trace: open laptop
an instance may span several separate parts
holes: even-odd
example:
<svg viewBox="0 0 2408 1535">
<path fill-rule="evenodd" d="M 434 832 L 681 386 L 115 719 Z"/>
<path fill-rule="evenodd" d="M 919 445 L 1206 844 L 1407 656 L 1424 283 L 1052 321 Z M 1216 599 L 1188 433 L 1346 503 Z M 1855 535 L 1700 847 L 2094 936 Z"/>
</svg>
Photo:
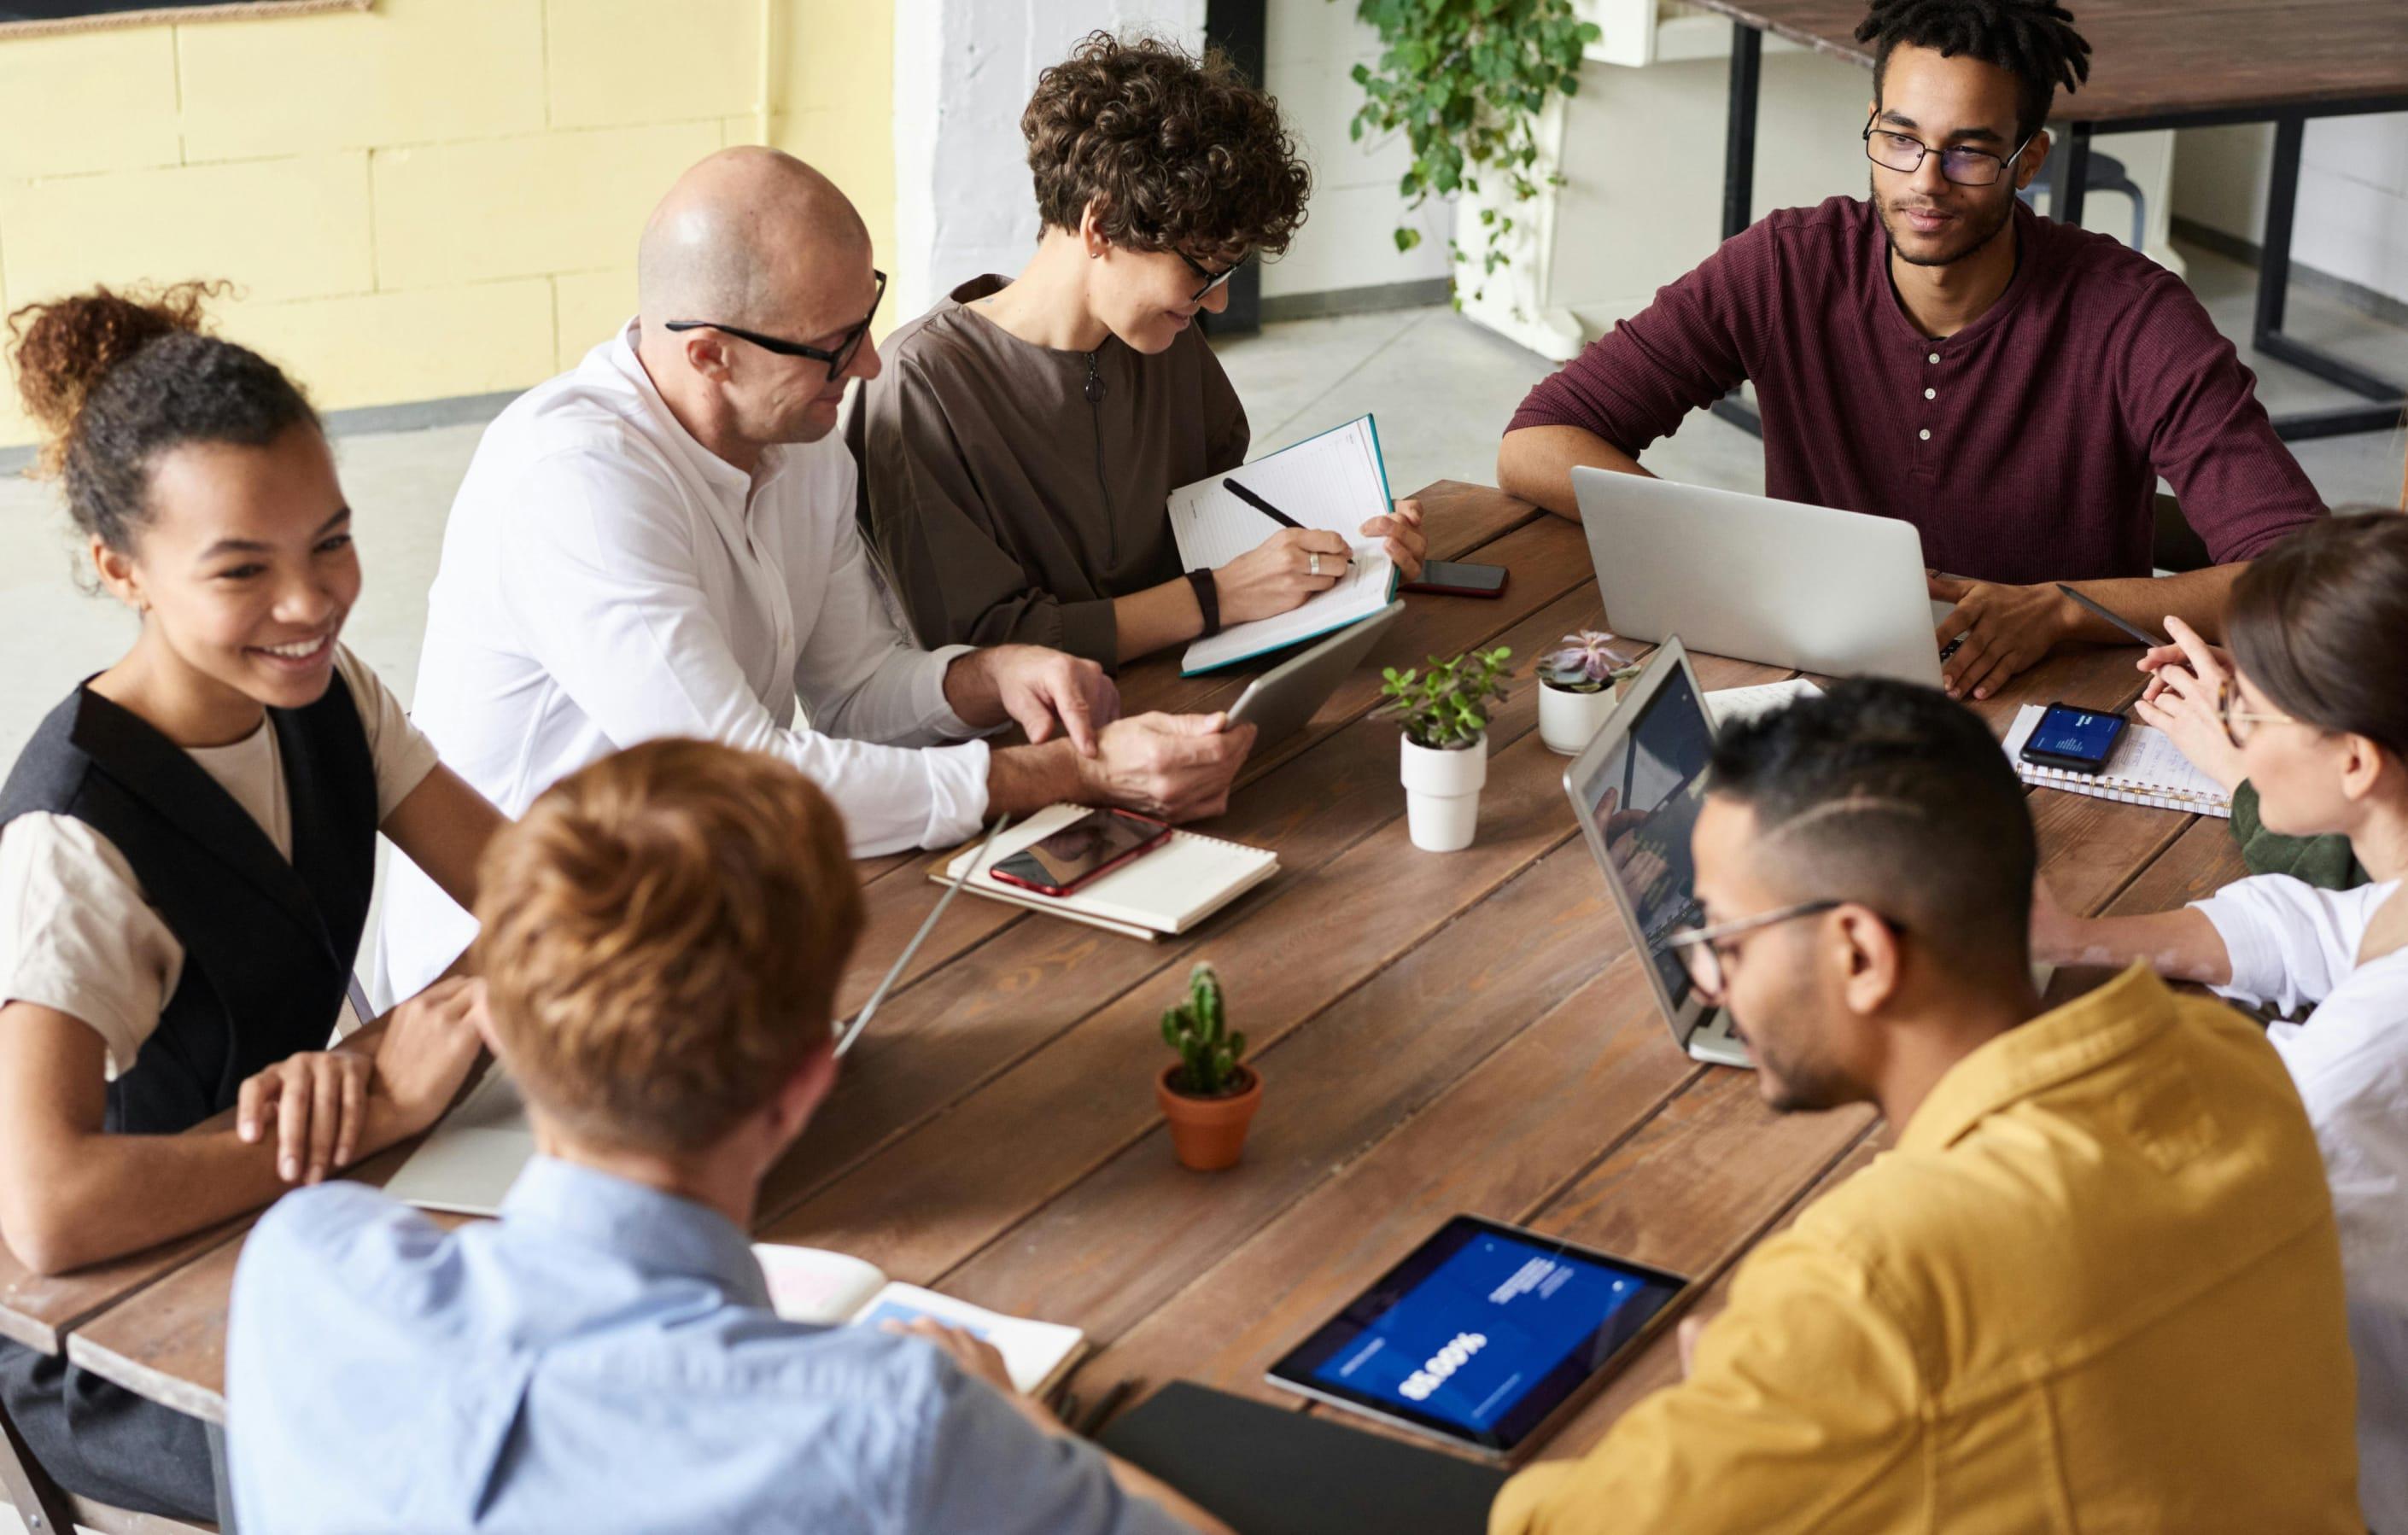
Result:
<svg viewBox="0 0 2408 1535">
<path fill-rule="evenodd" d="M 1696 994 L 1683 959 L 1663 942 L 1671 932 L 1698 918 L 1689 838 L 1703 799 L 1713 733 L 1704 697 L 1679 638 L 1668 636 L 1591 742 L 1566 769 L 1563 781 L 1585 839 L 1644 963 L 1642 968 L 1678 1043 L 1697 1060 L 1736 1067 L 1753 1066 L 1745 1046 L 1730 1030 L 1728 1016 Z"/>
<path fill-rule="evenodd" d="M 1701 651 L 1830 676 L 1871 675 L 1938 687 L 1942 672 L 1932 629 L 1953 606 L 1928 597 L 1919 533 L 1902 521 L 1580 466 L 1570 472 L 1608 620 L 1617 633 L 1659 641 L 1676 629 Z"/>
</svg>

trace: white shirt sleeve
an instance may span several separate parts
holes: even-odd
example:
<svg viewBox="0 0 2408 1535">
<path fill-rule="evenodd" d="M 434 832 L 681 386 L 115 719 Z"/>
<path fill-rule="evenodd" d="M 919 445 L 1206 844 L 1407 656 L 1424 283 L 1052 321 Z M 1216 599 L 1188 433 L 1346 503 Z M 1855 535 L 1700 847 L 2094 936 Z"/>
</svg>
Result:
<svg viewBox="0 0 2408 1535">
<path fill-rule="evenodd" d="M 2285 1013 L 2329 996 L 2356 966 L 2358 949 L 2372 914 L 2396 887 L 2396 882 L 2337 892 L 2325 890 L 2288 875 L 2266 874 L 2240 880 L 2193 906 L 2208 917 L 2227 947 L 2233 971 L 2229 983 L 2214 989 L 2220 995 L 2258 1004 L 2271 1002 Z"/>
<path fill-rule="evenodd" d="M 781 726 L 749 684 L 700 585 L 687 532 L 674 513 L 675 494 L 640 463 L 579 449 L 544 455 L 528 466 L 526 503 L 542 509 L 506 518 L 498 549 L 514 626 L 525 651 L 614 743 L 622 747 L 668 736 L 710 739 L 782 757 L 812 778 L 842 810 L 856 856 L 946 843 L 966 838 L 984 814 L 987 748 L 980 742 L 924 752 Z"/>
<path fill-rule="evenodd" d="M 102 1036 L 113 1074 L 131 1068 L 179 982 L 184 948 L 144 895 L 129 862 L 108 839 L 79 819 L 45 811 L 18 816 L 0 830 L 0 1001 L 26 1001 L 73 1016 Z"/>
<path fill-rule="evenodd" d="M 413 724 L 397 698 L 368 666 L 347 648 L 338 646 L 335 662 L 360 713 L 373 760 L 378 787 L 378 820 L 380 825 L 438 765 L 438 754 L 432 741 Z"/>
<path fill-rule="evenodd" d="M 2276 1023 L 2268 1035 L 2298 1087 L 2325 1158 L 2352 1295 L 2374 1300 L 2395 1315 L 2408 1315 L 2408 951 L 2384 956 L 2348 975 L 2304 1024 Z"/>
</svg>

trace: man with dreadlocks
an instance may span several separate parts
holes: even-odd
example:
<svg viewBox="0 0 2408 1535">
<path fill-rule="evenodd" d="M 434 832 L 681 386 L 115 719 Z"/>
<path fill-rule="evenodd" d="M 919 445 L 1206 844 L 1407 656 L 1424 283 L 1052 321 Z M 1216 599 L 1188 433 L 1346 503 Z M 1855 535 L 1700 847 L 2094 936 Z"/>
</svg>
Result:
<svg viewBox="0 0 2408 1535">
<path fill-rule="evenodd" d="M 2087 79 L 2089 47 L 2051 0 L 1876 0 L 1856 36 L 1874 47 L 1873 101 L 1859 132 L 1871 165 L 1870 193 L 1764 217 L 1530 393 L 1508 428 L 1498 463 L 1500 485 L 1565 516 L 1577 516 L 1569 470 L 1582 465 L 1642 474 L 1636 454 L 1746 380 L 1756 385 L 1770 496 L 1904 519 L 1920 531 L 1931 579 L 1931 596 L 1955 604 L 1936 638 L 1963 642 L 1944 666 L 1951 693 L 1983 698 L 2064 639 L 2123 643 L 2123 636 L 2055 590 L 2069 581 L 2112 610 L 2153 620 L 2172 614 L 2213 635 L 2242 565 L 2324 509 L 2255 396 L 2253 376 L 2178 278 L 2114 240 L 2036 216 L 2015 195 L 2040 174 L 2052 142 L 2043 126 L 2056 91 Z M 2164 477 L 2215 565 L 2150 582 L 2158 477 Z"/>
</svg>

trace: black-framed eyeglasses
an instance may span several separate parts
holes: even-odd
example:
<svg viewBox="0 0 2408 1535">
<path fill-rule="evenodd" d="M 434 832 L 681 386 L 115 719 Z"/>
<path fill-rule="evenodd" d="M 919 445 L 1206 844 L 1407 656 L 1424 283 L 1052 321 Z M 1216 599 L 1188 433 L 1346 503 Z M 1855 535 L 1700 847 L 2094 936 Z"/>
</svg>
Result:
<svg viewBox="0 0 2408 1535">
<path fill-rule="evenodd" d="M 672 333 L 709 328 L 736 337 L 778 355 L 808 359 L 827 364 L 831 381 L 843 373 L 852 362 L 869 329 L 888 284 L 885 273 L 872 270 L 878 287 L 867 314 L 858 323 L 845 332 L 836 349 L 825 350 L 710 321 L 666 321 L 664 328 Z"/>
<path fill-rule="evenodd" d="M 1725 995 L 1727 983 L 1727 961 L 1736 957 L 1739 937 L 1788 922 L 1833 911 L 1851 902 L 1836 897 L 1801 903 L 1711 925 L 1685 923 L 1665 937 L 1662 943 L 1680 956 L 1698 992 L 1709 1001 L 1719 1001 Z M 1902 925 L 1889 917 L 1879 919 L 1894 931 L 1903 931 Z"/>
<path fill-rule="evenodd" d="M 1942 178 L 1954 184 L 1981 187 L 1997 182 L 2014 160 L 2038 134 L 2034 134 L 2004 156 L 1964 145 L 1939 150 Z M 1932 148 L 1913 136 L 1877 127 L 1878 116 L 1869 122 L 1862 135 L 1868 159 L 1878 165 L 1906 173 L 1916 172 Z"/>
<path fill-rule="evenodd" d="M 1252 256 L 1251 251 L 1229 266 L 1216 273 L 1188 255 L 1182 251 L 1177 251 L 1179 257 L 1204 284 L 1191 296 L 1191 302 L 1199 302 L 1213 291 L 1226 285 Z"/>
</svg>

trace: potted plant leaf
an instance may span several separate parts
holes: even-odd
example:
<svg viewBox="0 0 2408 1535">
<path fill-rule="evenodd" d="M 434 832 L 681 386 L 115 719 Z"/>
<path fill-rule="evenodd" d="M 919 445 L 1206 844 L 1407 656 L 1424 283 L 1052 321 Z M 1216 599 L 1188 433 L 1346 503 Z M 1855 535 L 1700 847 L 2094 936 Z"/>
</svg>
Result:
<svg viewBox="0 0 2408 1535">
<path fill-rule="evenodd" d="M 1380 716 L 1399 719 L 1403 730 L 1400 774 L 1408 797 L 1409 827 L 1413 844 L 1426 851 L 1448 852 L 1469 846 L 1476 827 L 1480 792 L 1485 782 L 1487 753 L 1487 706 L 1507 696 L 1503 669 L 1512 652 L 1499 646 L 1488 652 L 1470 652 L 1444 663 L 1432 656 L 1427 668 L 1385 669 Z"/>
<path fill-rule="evenodd" d="M 1191 971 L 1187 995 L 1162 1014 L 1162 1036 L 1179 1056 L 1157 1076 L 1156 1097 L 1169 1126 L 1175 1156 L 1183 1167 L 1201 1171 L 1222 1170 L 1240 1161 L 1249 1126 L 1262 1097 L 1260 1074 L 1242 1063 L 1245 1035 L 1226 1027 L 1225 999 L 1217 974 L 1209 963 L 1198 962 Z"/>
<path fill-rule="evenodd" d="M 1536 669 L 1541 686 L 1539 715 L 1541 741 L 1552 751 L 1568 755 L 1577 754 L 1599 730 L 1617 700 L 1616 683 L 1638 675 L 1641 667 L 1629 660 L 1617 637 L 1610 632 L 1584 630 L 1565 637 L 1556 649 L 1542 655 Z"/>
</svg>

